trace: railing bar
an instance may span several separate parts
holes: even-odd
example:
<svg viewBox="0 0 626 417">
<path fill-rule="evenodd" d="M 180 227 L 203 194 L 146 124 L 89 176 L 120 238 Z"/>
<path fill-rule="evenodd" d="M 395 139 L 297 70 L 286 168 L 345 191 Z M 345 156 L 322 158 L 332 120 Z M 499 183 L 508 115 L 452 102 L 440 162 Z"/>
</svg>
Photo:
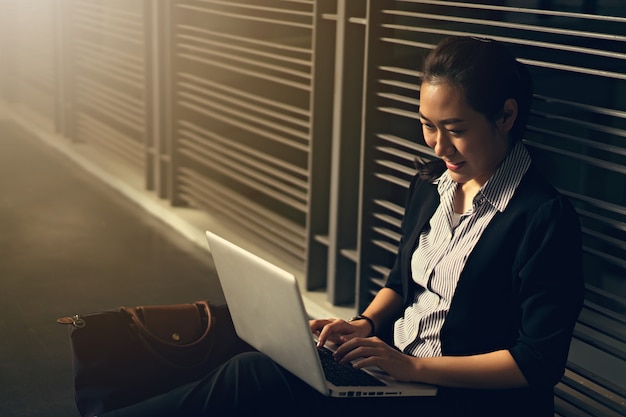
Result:
<svg viewBox="0 0 626 417">
<path fill-rule="evenodd" d="M 395 213 L 402 217 L 403 215 L 404 217 L 404 208 L 401 206 L 395 204 L 387 200 L 374 199 L 374 203 L 377 205 Z"/>
<path fill-rule="evenodd" d="M 621 221 L 615 220 L 605 216 L 600 215 L 596 213 L 586 210 L 577 208 L 576 210 L 580 216 L 591 219 L 601 222 L 606 225 L 613 229 L 617 230 L 621 230 L 626 232 L 626 223 Z"/>
<path fill-rule="evenodd" d="M 143 113 L 141 108 L 136 108 L 131 105 L 113 100 L 110 97 L 103 94 L 101 92 L 95 91 L 78 84 L 76 89 L 80 104 L 81 103 L 93 103 L 93 107 L 98 109 L 102 108 L 106 108 L 113 114 L 118 114 L 120 118 L 124 118 L 138 126 L 143 125 L 145 118 L 145 113 Z"/>
<path fill-rule="evenodd" d="M 585 245 L 583 247 L 583 251 L 596 256 L 601 259 L 605 260 L 605 261 L 614 265 L 621 268 L 621 269 L 626 270 L 626 260 L 613 256 L 601 251 L 597 250 Z"/>
<path fill-rule="evenodd" d="M 88 10 L 86 9 L 91 9 L 101 13 L 101 12 L 105 11 L 109 14 L 125 15 L 137 19 L 141 19 L 141 14 L 132 12 L 128 10 L 107 6 L 101 3 L 97 4 L 93 4 L 93 0 L 85 1 L 75 0 L 73 5 L 77 5 L 79 9 Z"/>
<path fill-rule="evenodd" d="M 93 60 L 78 59 L 75 66 L 83 68 L 87 72 L 94 72 L 115 80 L 121 83 L 137 89 L 141 91 L 144 87 L 142 80 L 139 74 L 133 74 L 126 71 L 117 70 L 112 66 L 97 62 L 95 63 L 89 61 Z M 122 73 L 126 72 L 126 74 Z"/>
<path fill-rule="evenodd" d="M 230 147 L 238 151 L 250 154 L 254 154 L 255 158 L 280 167 L 304 178 L 309 178 L 309 171 L 305 168 L 294 165 L 283 159 L 277 158 L 244 145 L 237 142 L 232 139 L 224 137 L 213 132 L 211 132 L 193 123 L 183 120 L 178 123 L 184 128 L 191 130 L 200 136 L 220 143 L 225 147 Z"/>
<path fill-rule="evenodd" d="M 176 54 L 181 58 L 186 58 L 190 60 L 203 63 L 208 65 L 225 69 L 237 73 L 266 80 L 287 86 L 293 87 L 297 89 L 310 92 L 312 88 L 310 84 L 295 82 L 282 78 L 261 73 L 261 72 L 247 70 L 231 65 L 220 63 L 213 60 L 201 58 L 190 54 L 182 53 Z"/>
<path fill-rule="evenodd" d="M 394 255 L 396 255 L 397 251 L 397 246 L 391 244 L 387 242 L 376 239 L 374 239 L 370 242 L 376 246 L 378 246 L 383 249 Z"/>
<path fill-rule="evenodd" d="M 626 119 L 626 111 L 622 111 L 603 107 L 590 105 L 582 103 L 574 102 L 568 100 L 564 100 L 548 96 L 539 95 L 535 94 L 534 98 L 542 101 L 546 103 L 551 104 L 555 103 L 565 105 L 592 113 L 601 114 L 618 118 Z"/>
<path fill-rule="evenodd" d="M 74 16 L 72 22 L 73 26 L 83 30 L 102 33 L 112 38 L 117 38 L 137 44 L 142 44 L 143 32 L 140 30 L 119 28 L 115 25 L 106 24 L 105 22 L 77 16 Z"/>
<path fill-rule="evenodd" d="M 617 325 L 609 326 L 605 323 L 599 323 L 599 320 L 597 318 L 589 317 L 585 317 L 585 314 L 581 314 L 578 319 L 579 323 L 595 331 L 620 343 L 626 343 L 626 334 L 617 331 Z"/>
<path fill-rule="evenodd" d="M 216 211 L 235 221 L 240 225 L 244 225 L 256 234 L 262 235 L 265 240 L 270 242 L 301 261 L 305 259 L 303 243 L 304 239 L 297 239 L 296 230 L 286 228 L 284 224 L 276 223 L 268 221 L 265 217 L 258 215 L 259 211 L 247 210 L 242 210 L 242 202 L 238 201 L 234 203 L 225 204 L 223 199 L 217 199 L 210 192 L 213 190 L 203 185 L 196 184 L 193 179 L 187 180 L 184 174 L 181 174 L 179 180 L 180 197 L 184 200 L 196 206 L 202 207 L 211 211 Z"/>
<path fill-rule="evenodd" d="M 214 200 L 217 202 L 227 202 L 225 206 L 242 212 L 252 216 L 252 218 L 263 218 L 263 223 L 272 222 L 272 228 L 276 228 L 293 232 L 296 239 L 294 237 L 287 235 L 293 243 L 303 245 L 302 239 L 306 237 L 306 233 L 304 228 L 295 223 L 288 220 L 274 212 L 246 198 L 235 192 L 230 188 L 224 186 L 189 168 L 181 168 L 180 172 L 184 175 L 194 179 L 199 184 L 201 189 L 207 189 L 211 192 L 207 193 L 209 197 L 216 194 L 220 197 Z"/>
<path fill-rule="evenodd" d="M 400 116 L 405 117 L 416 120 L 418 119 L 418 112 L 416 111 L 409 111 L 401 109 L 399 109 L 391 107 L 380 107 L 377 109 L 381 112 Z"/>
<path fill-rule="evenodd" d="M 277 228 L 271 228 L 272 224 L 263 221 L 263 217 L 257 216 L 258 217 L 251 216 L 249 212 L 241 212 L 236 210 L 241 208 L 235 205 L 231 206 L 226 205 L 207 195 L 204 189 L 200 189 L 189 183 L 184 183 L 182 178 L 179 187 L 181 199 L 189 204 L 197 207 L 201 207 L 206 210 L 218 212 L 240 225 L 245 225 L 246 228 L 258 235 L 262 235 L 265 240 L 270 242 L 275 246 L 283 250 L 300 261 L 304 261 L 305 257 L 305 249 L 287 240 L 289 233 Z"/>
<path fill-rule="evenodd" d="M 306 192 L 308 188 L 308 184 L 306 180 L 300 179 L 283 171 L 278 170 L 271 165 L 261 162 L 256 158 L 254 158 L 255 151 L 251 149 L 239 149 L 233 150 L 228 148 L 222 144 L 204 141 L 203 138 L 189 131 L 183 129 L 178 131 L 181 137 L 194 142 L 185 142 L 189 144 L 193 143 L 194 148 L 203 153 L 208 154 L 210 150 L 216 154 L 211 154 L 211 158 L 225 165 L 236 165 L 235 170 L 238 166 L 255 168 L 260 172 L 265 172 L 273 177 L 278 178 L 297 187 Z M 228 159 L 221 159 L 217 154 L 228 157 Z M 245 165 L 237 165 L 232 161 L 238 161 Z"/>
<path fill-rule="evenodd" d="M 421 78 L 423 74 L 423 72 L 400 67 L 390 66 L 385 65 L 377 67 L 379 70 L 389 72 L 393 74 L 407 75 L 410 76 L 417 78 Z M 417 88 L 417 83 L 416 86 Z"/>
<path fill-rule="evenodd" d="M 622 80 L 626 80 L 626 73 L 618 73 L 609 71 L 601 70 L 590 69 L 568 65 L 539 61 L 528 59 L 524 59 L 520 58 L 519 61 L 527 65 L 550 69 L 553 69 L 561 71 L 566 71 L 588 75 L 617 79 Z"/>
<path fill-rule="evenodd" d="M 372 230 L 379 235 L 387 237 L 392 239 L 395 241 L 399 241 L 401 236 L 397 233 L 393 232 L 388 229 L 380 227 L 373 227 Z"/>
<path fill-rule="evenodd" d="M 545 33 L 553 35 L 565 35 L 574 37 L 605 40 L 622 42 L 626 40 L 625 36 L 594 32 L 588 32 L 569 29 L 559 29 L 561 28 L 506 22 L 501 20 L 493 21 L 481 19 L 458 17 L 447 15 L 440 15 L 424 13 L 414 13 L 390 12 L 389 15 L 400 15 L 404 17 L 412 17 L 420 19 L 435 20 L 442 20 L 448 22 L 464 23 L 483 26 L 489 26 L 519 30 L 535 33 Z M 484 36 L 483 34 L 477 33 L 442 30 L 431 28 L 425 28 L 418 26 L 411 26 L 392 24 L 383 24 L 382 27 L 393 29 L 398 29 L 413 32 L 418 32 L 448 35 L 453 35 L 461 33 L 465 33 L 472 36 Z M 548 45 L 553 49 L 559 49 L 555 45 L 542 42 L 504 37 L 489 36 L 492 38 L 503 41 L 529 46 Z M 591 51 L 589 48 L 580 48 L 572 47 L 572 51 L 581 52 L 577 49 Z"/>
<path fill-rule="evenodd" d="M 607 390 L 615 393 L 621 397 L 626 399 L 626 389 L 611 382 L 593 372 L 586 369 L 570 361 L 567 361 L 567 368 L 586 379 L 590 380 Z"/>
<path fill-rule="evenodd" d="M 413 83 L 407 83 L 396 80 L 390 79 L 380 79 L 377 81 L 381 84 L 385 85 L 389 85 L 395 87 L 403 88 L 403 89 L 415 91 L 420 91 L 420 87 Z"/>
<path fill-rule="evenodd" d="M 230 104 L 239 108 L 249 109 L 252 112 L 264 115 L 294 125 L 300 126 L 308 130 L 306 134 L 308 138 L 308 131 L 311 126 L 310 122 L 307 120 L 303 120 L 290 117 L 281 112 L 272 111 L 267 109 L 261 105 L 256 103 L 250 104 L 239 99 L 235 99 L 228 95 L 212 91 L 202 87 L 186 82 L 180 82 L 176 84 L 181 87 L 181 91 L 183 87 L 192 93 L 201 94 Z"/>
<path fill-rule="evenodd" d="M 626 156 L 626 148 L 617 147 L 617 146 L 599 142 L 566 134 L 556 131 L 540 128 L 533 126 L 527 126 L 527 130 L 543 134 L 544 135 L 558 137 L 573 142 L 581 144 L 587 147 L 597 149 L 609 153 L 622 155 Z"/>
<path fill-rule="evenodd" d="M 597 338 L 590 335 L 586 334 L 578 328 L 574 328 L 573 337 L 610 355 L 616 358 L 626 361 L 626 352 L 610 345 L 597 339 Z"/>
<path fill-rule="evenodd" d="M 622 314 L 617 313 L 614 311 L 597 304 L 588 300 L 584 300 L 584 308 L 590 311 L 594 314 L 602 316 L 603 319 L 618 322 L 622 329 L 626 329 L 626 317 Z M 626 341 L 626 336 L 623 340 Z"/>
<path fill-rule="evenodd" d="M 304 152 L 309 152 L 309 145 L 305 144 L 297 143 L 284 137 L 260 130 L 255 127 L 244 124 L 237 120 L 232 119 L 210 111 L 206 109 L 188 102 L 181 101 L 179 105 L 195 111 L 210 117 L 248 131 L 258 135 L 262 136 L 275 142 L 283 144 L 294 149 L 300 150 Z"/>
<path fill-rule="evenodd" d="M 255 11 L 268 11 L 273 13 L 286 14 L 290 15 L 312 17 L 313 15 L 313 11 L 305 12 L 293 10 L 276 8 L 272 7 L 254 5 L 250 4 L 234 3 L 229 1 L 209 0 L 197 0 L 198 2 L 203 3 L 215 5 L 231 7 L 232 8 L 249 9 Z"/>
<path fill-rule="evenodd" d="M 398 219 L 392 216 L 378 213 L 373 213 L 373 217 L 391 226 L 398 227 L 398 229 L 401 225 L 401 220 Z"/>
<path fill-rule="evenodd" d="M 613 135 L 620 137 L 626 138 L 626 130 L 622 129 L 609 127 L 594 123 L 579 120 L 569 117 L 561 116 L 551 113 L 537 111 L 533 111 L 533 114 L 551 120 L 556 120 L 568 123 L 569 124 L 584 127 L 596 131 Z"/>
<path fill-rule="evenodd" d="M 308 184 L 296 184 L 300 189 L 295 189 L 287 184 L 276 180 L 273 178 L 281 178 L 280 171 L 271 172 L 271 170 L 264 166 L 262 172 L 270 175 L 264 175 L 259 171 L 254 170 L 253 168 L 259 168 L 261 164 L 253 164 L 243 165 L 237 164 L 232 160 L 225 160 L 210 152 L 202 146 L 183 137 L 180 141 L 181 146 L 179 152 L 193 159 L 207 161 L 212 169 L 224 172 L 230 172 L 229 176 L 242 180 L 247 178 L 254 179 L 255 189 L 263 191 L 264 189 L 266 194 L 273 195 L 273 193 L 279 194 L 285 198 L 292 198 L 301 202 L 306 202 L 307 198 L 306 188 Z M 239 158 L 240 161 L 247 162 L 245 158 Z M 271 193 L 266 191 L 271 189 Z"/>
<path fill-rule="evenodd" d="M 611 237 L 607 235 L 588 228 L 582 227 L 581 229 L 583 233 L 588 234 L 586 235 L 592 236 L 608 244 L 609 244 L 613 247 L 621 249 L 626 251 L 626 241 L 619 239 Z"/>
<path fill-rule="evenodd" d="M 221 12 L 214 10 L 209 10 L 205 8 L 196 6 L 176 4 L 179 8 L 202 13 L 234 18 L 238 20 L 245 20 L 272 24 L 313 30 L 313 23 L 305 24 L 276 19 L 271 19 L 252 16 L 248 16 L 234 13 Z"/>
<path fill-rule="evenodd" d="M 125 114 L 120 115 L 117 109 L 112 109 L 109 104 L 100 100 L 95 100 L 88 96 L 81 100 L 80 94 L 77 100 L 79 105 L 84 105 L 114 120 L 122 125 L 132 129 L 140 134 L 145 133 L 145 127 L 142 119 L 131 120 L 125 117 Z"/>
<path fill-rule="evenodd" d="M 617 79 L 626 80 L 626 73 L 620 73 L 604 70 L 584 68 L 570 65 L 546 62 L 547 61 L 539 61 L 530 59 L 518 58 L 519 61 L 530 66 L 557 70 L 583 74 Z M 389 43 L 421 48 L 429 46 L 420 42 L 410 41 L 393 38 L 382 38 L 382 40 Z M 468 32 L 458 32 L 465 34 Z"/>
<path fill-rule="evenodd" d="M 570 198 L 576 199 L 592 205 L 601 209 L 622 215 L 626 215 L 626 206 L 623 206 L 594 198 L 584 195 L 576 193 L 566 190 L 560 189 L 559 192 Z"/>
<path fill-rule="evenodd" d="M 234 51 L 243 52 L 253 55 L 299 65 L 307 67 L 312 67 L 312 62 L 309 60 L 299 59 L 273 53 L 264 52 L 258 49 L 253 49 L 245 47 L 240 47 L 225 41 L 213 41 L 189 35 L 179 34 L 178 33 L 177 38 L 201 43 L 206 45 L 215 46 Z M 207 49 L 202 48 L 201 50 L 209 53 L 218 54 L 217 52 Z M 223 56 L 234 58 L 237 55 L 223 54 Z M 179 45 L 188 45 L 182 43 Z M 281 68 L 283 67 L 275 66 L 277 68 Z"/>
<path fill-rule="evenodd" d="M 375 176 L 380 179 L 387 182 L 398 185 L 404 188 L 408 189 L 410 185 L 410 182 L 387 174 L 376 173 Z"/>
<path fill-rule="evenodd" d="M 311 109 L 305 109 L 257 95 L 246 91 L 230 87 L 222 83 L 215 82 L 204 78 L 198 77 L 188 73 L 178 73 L 179 77 L 188 79 L 192 82 L 206 86 L 217 90 L 221 90 L 227 93 L 227 94 L 236 95 L 248 101 L 254 101 L 265 106 L 270 106 L 285 111 L 311 118 Z"/>
<path fill-rule="evenodd" d="M 90 78 L 79 76 L 76 81 L 76 85 L 88 90 L 92 91 L 96 94 L 103 97 L 108 97 L 108 101 L 114 101 L 118 105 L 124 107 L 128 112 L 135 113 L 140 117 L 145 117 L 145 105 L 142 99 L 130 96 L 119 91 L 97 82 Z"/>
<path fill-rule="evenodd" d="M 555 147 L 538 143 L 533 141 L 525 140 L 524 143 L 535 148 L 541 149 L 563 156 L 571 157 L 571 158 L 585 162 L 591 165 L 597 166 L 604 169 L 622 174 L 626 174 L 626 166 L 621 165 L 596 158 L 569 151 Z"/>
<path fill-rule="evenodd" d="M 223 106 L 219 103 L 198 96 L 190 93 L 179 91 L 177 96 L 205 106 L 210 109 L 218 110 L 225 114 L 239 118 L 265 127 L 291 136 L 300 139 L 305 142 L 310 141 L 310 135 L 306 132 L 301 131 L 287 127 L 280 123 L 271 122 L 265 119 L 251 115 L 247 112 Z"/>
<path fill-rule="evenodd" d="M 242 57 L 228 53 L 224 53 L 213 50 L 207 48 L 199 47 L 183 43 L 178 43 L 177 46 L 181 49 L 215 57 L 219 57 L 223 59 L 228 59 L 237 62 L 282 73 L 287 74 L 307 80 L 311 82 L 312 76 L 310 72 L 299 71 L 287 67 L 276 65 L 266 63 L 252 59 Z"/>
<path fill-rule="evenodd" d="M 613 293 L 593 285 L 587 284 L 585 286 L 585 290 L 594 294 L 609 300 L 614 303 L 619 304 L 621 308 L 626 308 L 626 299 Z"/>
<path fill-rule="evenodd" d="M 467 8 L 510 12 L 531 14 L 538 15 L 543 15 L 574 18 L 579 19 L 584 19 L 605 21 L 626 22 L 626 18 L 611 16 L 602 16 L 591 14 L 576 13 L 570 12 L 516 7 L 478 4 L 463 2 L 432 0 L 394 0 L 397 1 L 411 3 L 437 5 L 442 6 Z"/>
<path fill-rule="evenodd" d="M 119 131 L 83 113 L 77 114 L 77 124 L 79 136 L 84 139 L 91 139 L 103 146 L 128 160 L 131 160 L 139 165 L 143 165 L 144 159 L 143 149 L 140 143 L 136 141 Z"/>
<path fill-rule="evenodd" d="M 296 199 L 289 198 L 283 194 L 271 188 L 255 182 L 254 184 L 246 184 L 251 186 L 256 190 L 299 211 L 305 212 L 307 205 L 301 201 L 303 200 L 297 201 Z M 234 175 L 231 170 L 227 169 L 215 164 L 210 164 L 211 168 L 226 176 L 231 177 L 245 184 L 247 179 Z M 202 163 L 211 162 L 194 152 L 181 149 L 179 152 L 189 158 Z M 305 196 L 304 201 L 307 201 Z"/>
<path fill-rule="evenodd" d="M 405 96 L 397 94 L 389 93 L 385 93 L 379 92 L 376 96 L 390 100 L 399 102 L 416 106 L 420 105 L 419 104 L 419 99 L 413 97 Z"/>
<path fill-rule="evenodd" d="M 412 168 L 408 168 L 407 166 L 396 163 L 389 161 L 377 159 L 379 160 L 374 161 L 379 165 L 393 170 L 407 175 L 412 176 L 415 174 L 415 170 Z"/>
<path fill-rule="evenodd" d="M 264 46 L 284 51 L 295 52 L 312 56 L 313 52 L 311 48 L 296 47 L 296 46 L 281 44 L 281 43 L 265 41 L 254 38 L 240 36 L 219 32 L 212 31 L 205 29 L 187 25 L 181 24 L 176 26 L 181 29 L 216 37 L 224 38 L 250 44 Z"/>
<path fill-rule="evenodd" d="M 388 155 L 400 158 L 412 164 L 414 162 L 415 158 L 413 153 L 402 151 L 396 148 L 392 147 L 379 146 L 375 148 L 382 153 Z M 411 169 L 411 173 L 415 174 L 415 169 Z"/>
<path fill-rule="evenodd" d="M 104 18 L 108 21 L 116 21 L 124 24 L 122 25 L 134 26 L 140 28 L 142 27 L 142 16 L 138 14 L 132 14 L 120 13 L 122 9 L 107 8 L 106 10 L 103 8 L 93 9 L 83 8 L 75 8 L 72 17 L 83 16 L 93 19 L 94 18 L 99 21 Z M 102 13 L 106 11 L 106 14 Z"/>
<path fill-rule="evenodd" d="M 75 57 L 77 63 L 86 62 L 90 63 L 90 68 L 100 66 L 110 71 L 114 71 L 124 75 L 125 77 L 134 79 L 136 81 L 141 80 L 143 77 L 141 70 L 142 68 L 138 66 L 134 66 L 124 62 L 123 58 L 119 57 L 111 58 L 103 58 L 93 51 L 83 51 L 81 46 L 77 48 L 75 48 L 77 52 L 81 53 Z"/>
<path fill-rule="evenodd" d="M 104 54 L 108 57 L 111 56 L 117 56 L 121 61 L 119 62 L 128 62 L 133 61 L 136 63 L 131 67 L 143 68 L 144 59 L 140 56 L 136 56 L 133 54 L 123 52 L 118 49 L 108 47 L 102 44 L 87 41 L 83 39 L 74 39 L 73 42 L 76 48 L 84 52 L 92 55 L 96 55 L 99 53 Z M 132 65 L 126 65 L 130 67 Z M 95 52 L 97 50 L 100 52 Z"/>
</svg>

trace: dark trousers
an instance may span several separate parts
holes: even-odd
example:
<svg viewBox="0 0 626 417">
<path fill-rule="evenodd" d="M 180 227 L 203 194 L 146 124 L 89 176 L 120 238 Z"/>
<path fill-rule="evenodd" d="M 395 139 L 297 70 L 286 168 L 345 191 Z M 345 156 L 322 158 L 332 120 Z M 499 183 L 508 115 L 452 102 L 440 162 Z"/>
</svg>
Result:
<svg viewBox="0 0 626 417">
<path fill-rule="evenodd" d="M 437 415 L 432 413 L 435 409 L 434 398 L 383 398 L 335 399 L 324 396 L 278 365 L 268 357 L 258 352 L 248 352 L 239 355 L 230 360 L 199 381 L 182 386 L 172 391 L 131 406 L 104 414 L 99 417 L 177 417 L 279 415 L 313 416 L 326 415 L 344 416 L 348 413 L 358 413 L 359 417 L 371 415 L 379 417 L 393 411 L 406 410 L 416 416 Z"/>
</svg>

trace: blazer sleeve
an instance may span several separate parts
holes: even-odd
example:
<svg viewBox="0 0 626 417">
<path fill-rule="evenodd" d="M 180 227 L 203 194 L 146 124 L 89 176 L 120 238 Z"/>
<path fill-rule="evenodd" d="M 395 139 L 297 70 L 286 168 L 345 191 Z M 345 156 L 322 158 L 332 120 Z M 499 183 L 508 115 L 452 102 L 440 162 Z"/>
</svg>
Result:
<svg viewBox="0 0 626 417">
<path fill-rule="evenodd" d="M 543 204 L 537 209 L 532 217 L 516 258 L 518 276 L 517 294 L 521 315 L 521 325 L 519 330 L 517 343 L 509 350 L 530 385 L 555 385 L 563 375 L 568 353 L 573 329 L 582 306 L 584 294 L 584 285 L 582 273 L 582 247 L 578 217 L 574 209 L 564 196 L 557 196 Z"/>
</svg>

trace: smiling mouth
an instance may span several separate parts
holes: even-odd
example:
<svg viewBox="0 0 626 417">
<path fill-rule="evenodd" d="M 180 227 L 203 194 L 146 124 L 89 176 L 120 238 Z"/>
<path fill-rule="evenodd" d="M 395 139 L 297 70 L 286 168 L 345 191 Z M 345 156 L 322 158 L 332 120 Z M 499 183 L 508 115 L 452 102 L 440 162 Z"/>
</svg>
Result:
<svg viewBox="0 0 626 417">
<path fill-rule="evenodd" d="M 450 171 L 455 171 L 459 169 L 463 166 L 465 162 L 451 163 L 453 162 L 446 161 L 445 162 L 447 169 L 452 170 Z"/>
</svg>

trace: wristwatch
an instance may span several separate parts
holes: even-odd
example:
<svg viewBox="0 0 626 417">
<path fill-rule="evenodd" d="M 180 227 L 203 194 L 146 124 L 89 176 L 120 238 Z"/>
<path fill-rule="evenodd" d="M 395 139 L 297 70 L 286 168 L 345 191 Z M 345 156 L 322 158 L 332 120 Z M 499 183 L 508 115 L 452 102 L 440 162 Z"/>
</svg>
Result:
<svg viewBox="0 0 626 417">
<path fill-rule="evenodd" d="M 357 321 L 359 320 L 363 320 L 367 321 L 371 328 L 370 335 L 369 333 L 368 337 L 372 337 L 376 334 L 375 329 L 375 325 L 372 319 L 366 316 L 361 314 L 356 316 L 349 320 L 349 322 Z"/>
</svg>

